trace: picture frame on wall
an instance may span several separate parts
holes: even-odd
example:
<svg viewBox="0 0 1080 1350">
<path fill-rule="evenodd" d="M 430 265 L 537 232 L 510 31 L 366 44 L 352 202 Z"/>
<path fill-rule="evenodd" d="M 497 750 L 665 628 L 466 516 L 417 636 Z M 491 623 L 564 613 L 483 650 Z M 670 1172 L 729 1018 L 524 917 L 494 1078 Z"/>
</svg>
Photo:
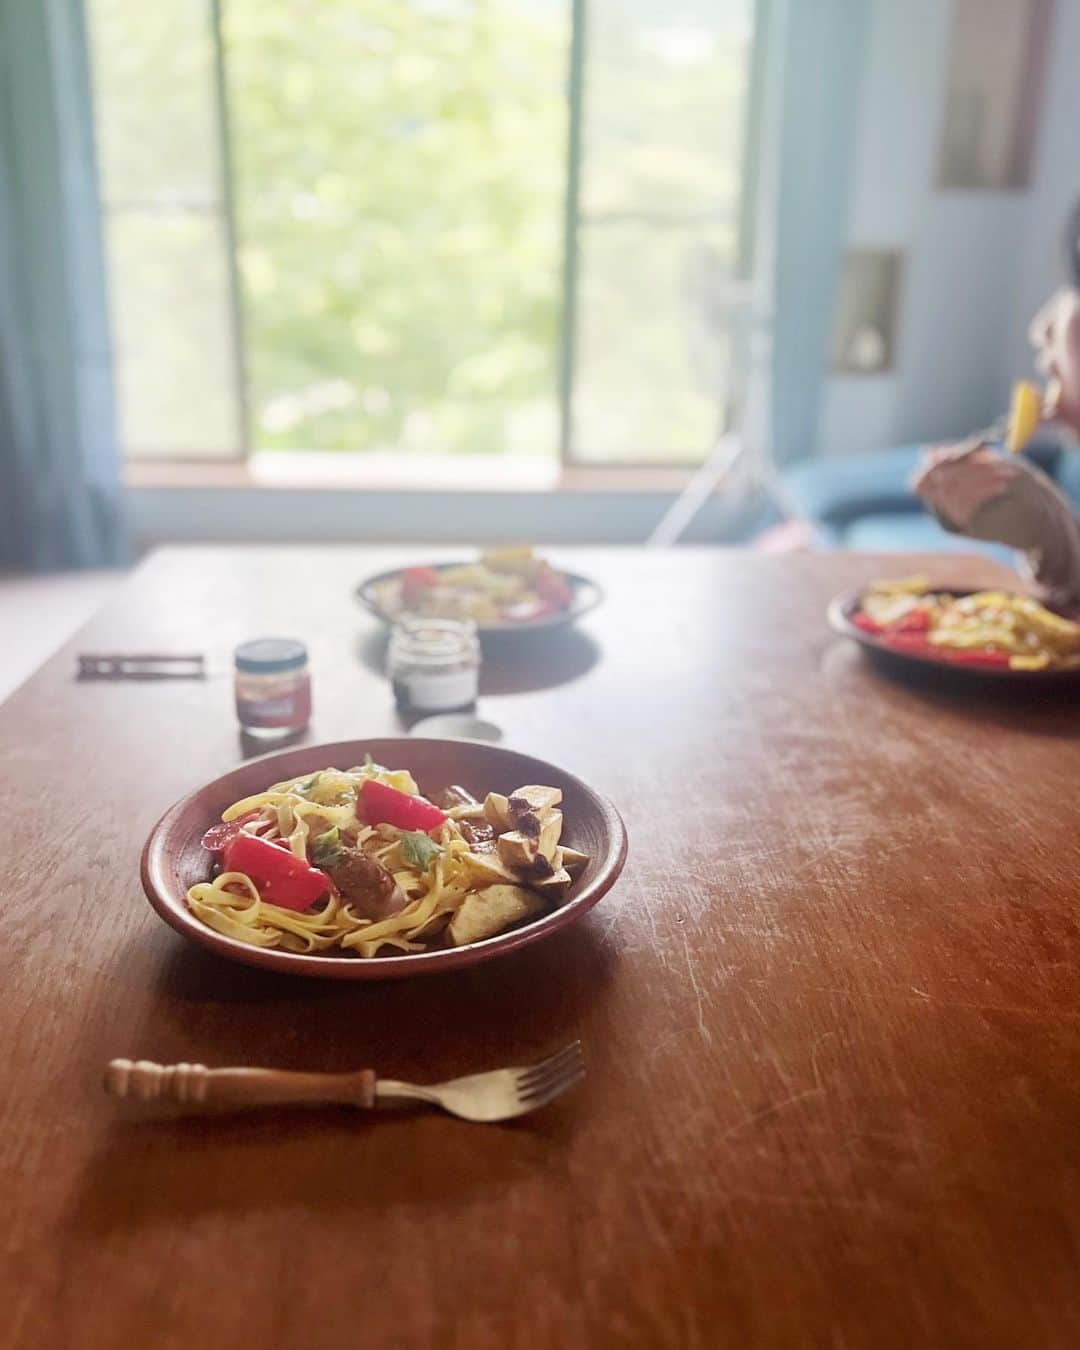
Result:
<svg viewBox="0 0 1080 1350">
<path fill-rule="evenodd" d="M 1017 191 L 1029 186 L 1045 83 L 1055 0 L 954 0 L 945 110 L 939 157 L 938 187 L 947 190 Z"/>
</svg>

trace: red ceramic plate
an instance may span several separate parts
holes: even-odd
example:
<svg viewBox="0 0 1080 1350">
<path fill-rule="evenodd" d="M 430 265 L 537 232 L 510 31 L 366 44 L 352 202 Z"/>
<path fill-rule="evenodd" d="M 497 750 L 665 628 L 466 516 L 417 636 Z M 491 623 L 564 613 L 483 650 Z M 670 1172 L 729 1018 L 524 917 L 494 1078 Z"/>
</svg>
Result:
<svg viewBox="0 0 1080 1350">
<path fill-rule="evenodd" d="M 573 623 L 599 605 L 603 599 L 603 593 L 598 584 L 583 576 L 559 569 L 559 575 L 569 584 L 572 594 L 571 603 L 566 609 L 543 618 L 520 622 L 506 621 L 486 621 L 477 624 L 477 631 L 482 634 L 495 634 L 529 632 L 551 629 Z M 394 569 L 370 577 L 357 587 L 356 596 L 367 609 L 386 624 L 394 624 L 396 616 L 386 611 L 379 602 L 378 590 L 382 583 L 399 579 L 407 569 Z M 430 564 L 438 571 L 462 565 L 461 561 Z"/>
<path fill-rule="evenodd" d="M 457 741 L 398 738 L 345 742 L 301 748 L 255 760 L 193 792 L 170 808 L 154 827 L 143 849 L 141 869 L 143 887 L 153 908 L 172 928 L 204 947 L 242 963 L 308 977 L 353 980 L 389 979 L 447 970 L 488 960 L 536 941 L 568 925 L 595 905 L 615 883 L 626 861 L 626 829 L 614 805 L 576 777 L 544 761 L 495 746 Z M 526 783 L 544 783 L 563 790 L 564 842 L 588 855 L 590 860 L 558 907 L 535 920 L 481 942 L 457 948 L 373 958 L 300 954 L 250 946 L 211 930 L 191 913 L 185 899 L 191 884 L 210 878 L 211 856 L 199 846 L 202 835 L 227 806 L 276 782 L 330 766 L 345 768 L 363 761 L 366 753 L 389 767 L 408 768 L 427 796 L 457 782 L 481 797 L 491 790 L 505 794 Z"/>
<path fill-rule="evenodd" d="M 852 638 L 866 649 L 893 664 L 918 670 L 947 672 L 949 676 L 986 682 L 1021 684 L 1030 687 L 1069 684 L 1080 684 L 1080 668 L 1050 669 L 1039 671 L 1013 670 L 1006 666 L 982 666 L 895 647 L 875 634 L 864 631 L 853 622 L 853 617 L 861 608 L 863 591 L 840 594 L 831 601 L 827 613 L 829 624 L 837 633 Z M 953 588 L 943 585 L 932 589 L 946 591 L 955 596 L 971 594 L 970 590 Z"/>
</svg>

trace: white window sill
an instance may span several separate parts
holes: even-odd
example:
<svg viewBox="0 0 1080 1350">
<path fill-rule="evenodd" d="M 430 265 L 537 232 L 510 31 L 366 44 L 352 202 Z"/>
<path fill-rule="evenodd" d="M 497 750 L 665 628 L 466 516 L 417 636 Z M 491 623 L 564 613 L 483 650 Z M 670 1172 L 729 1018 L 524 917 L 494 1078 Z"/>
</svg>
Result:
<svg viewBox="0 0 1080 1350">
<path fill-rule="evenodd" d="M 685 486 L 694 471 L 686 467 L 564 466 L 557 459 L 429 456 L 411 456 L 304 451 L 256 453 L 243 462 L 129 460 L 124 469 L 125 485 L 135 489 L 186 488 L 256 489 L 306 491 L 517 493 L 589 492 L 675 494 Z"/>
</svg>

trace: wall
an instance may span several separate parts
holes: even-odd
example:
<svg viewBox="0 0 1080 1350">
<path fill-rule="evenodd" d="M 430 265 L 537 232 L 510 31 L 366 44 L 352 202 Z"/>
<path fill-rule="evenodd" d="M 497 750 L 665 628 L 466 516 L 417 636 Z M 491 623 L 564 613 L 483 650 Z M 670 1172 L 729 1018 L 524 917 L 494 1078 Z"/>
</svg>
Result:
<svg viewBox="0 0 1080 1350">
<path fill-rule="evenodd" d="M 1024 340 L 1028 316 L 1060 276 L 1056 239 L 1065 205 L 1080 188 L 1080 163 L 1075 150 L 1080 106 L 1080 0 L 1058 0 L 1033 185 L 1024 192 L 938 192 L 935 187 L 953 9 L 945 0 L 874 0 L 869 59 L 864 86 L 848 239 L 851 246 L 900 248 L 905 254 L 896 368 L 883 376 L 829 376 L 819 442 L 824 454 L 841 454 L 911 442 L 959 436 L 992 422 L 1006 406 L 1011 379 L 1031 369 Z"/>
<path fill-rule="evenodd" d="M 644 541 L 674 498 L 672 492 L 432 492 L 224 487 L 139 487 L 128 492 L 133 529 L 140 548 L 167 541 L 325 541 L 396 542 L 414 540 L 476 544 L 523 540 L 541 543 L 634 543 Z M 737 506 L 714 497 L 685 533 L 687 543 L 733 538 L 738 532 Z"/>
</svg>

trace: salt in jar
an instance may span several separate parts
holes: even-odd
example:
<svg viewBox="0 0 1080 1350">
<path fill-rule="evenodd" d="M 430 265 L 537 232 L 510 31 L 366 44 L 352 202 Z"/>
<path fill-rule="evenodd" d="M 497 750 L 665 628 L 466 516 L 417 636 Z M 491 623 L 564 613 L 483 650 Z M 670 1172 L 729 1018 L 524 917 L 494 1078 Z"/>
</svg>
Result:
<svg viewBox="0 0 1080 1350">
<path fill-rule="evenodd" d="M 388 670 L 398 707 L 405 714 L 455 712 L 471 708 L 476 702 L 479 681 L 480 649 L 475 625 L 472 621 L 406 616 L 393 626 L 388 653 Z"/>
</svg>

